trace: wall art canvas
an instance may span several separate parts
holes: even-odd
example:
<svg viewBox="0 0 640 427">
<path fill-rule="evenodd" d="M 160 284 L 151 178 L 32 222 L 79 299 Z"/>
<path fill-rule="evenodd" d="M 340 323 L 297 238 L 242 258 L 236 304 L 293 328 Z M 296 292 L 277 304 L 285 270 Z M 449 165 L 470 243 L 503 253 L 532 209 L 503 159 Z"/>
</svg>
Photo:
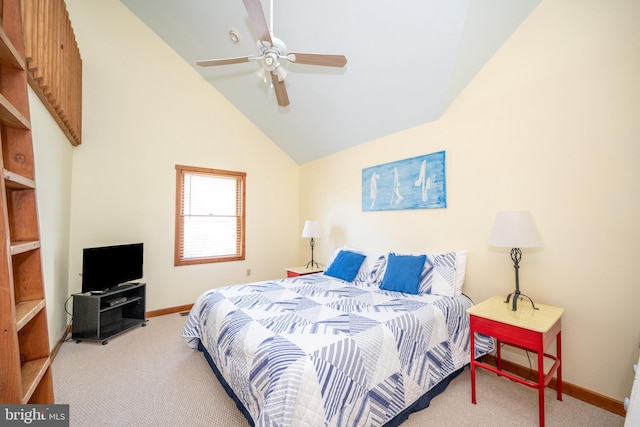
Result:
<svg viewBox="0 0 640 427">
<path fill-rule="evenodd" d="M 446 208 L 445 150 L 434 153 L 366 168 L 362 170 L 362 211 L 421 209 Z"/>
</svg>

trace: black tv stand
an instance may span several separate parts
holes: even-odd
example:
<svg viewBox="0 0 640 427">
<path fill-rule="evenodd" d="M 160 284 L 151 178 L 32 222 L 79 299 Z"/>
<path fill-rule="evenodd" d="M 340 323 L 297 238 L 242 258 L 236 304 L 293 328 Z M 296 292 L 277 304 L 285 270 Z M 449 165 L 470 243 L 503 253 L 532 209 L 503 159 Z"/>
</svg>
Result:
<svg viewBox="0 0 640 427">
<path fill-rule="evenodd" d="M 110 289 L 101 294 L 91 293 L 79 293 L 73 295 L 73 309 L 72 338 L 78 343 L 85 341 L 99 341 L 104 345 L 108 344 L 108 339 L 138 325 L 145 326 L 147 321 L 145 317 L 146 283 L 129 283 L 124 286 Z"/>
</svg>

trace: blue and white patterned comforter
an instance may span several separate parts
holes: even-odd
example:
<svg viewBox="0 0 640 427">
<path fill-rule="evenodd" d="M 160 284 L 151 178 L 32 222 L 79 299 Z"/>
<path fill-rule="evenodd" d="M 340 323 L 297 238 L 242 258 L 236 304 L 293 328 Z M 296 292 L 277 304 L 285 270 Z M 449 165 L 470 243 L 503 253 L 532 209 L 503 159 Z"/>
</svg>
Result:
<svg viewBox="0 0 640 427">
<path fill-rule="evenodd" d="M 469 320 L 466 310 L 473 303 L 465 296 L 451 298 L 432 295 L 412 295 L 381 290 L 377 287 L 357 286 L 320 274 L 213 289 L 201 295 L 192 308 L 183 332 L 190 346 L 196 348 L 199 340 L 204 345 L 220 372 L 250 415 L 257 426 L 381 426 L 413 403 L 448 375 L 469 363 Z M 477 356 L 489 352 L 494 346 L 490 338 L 478 336 L 476 340 Z"/>
</svg>

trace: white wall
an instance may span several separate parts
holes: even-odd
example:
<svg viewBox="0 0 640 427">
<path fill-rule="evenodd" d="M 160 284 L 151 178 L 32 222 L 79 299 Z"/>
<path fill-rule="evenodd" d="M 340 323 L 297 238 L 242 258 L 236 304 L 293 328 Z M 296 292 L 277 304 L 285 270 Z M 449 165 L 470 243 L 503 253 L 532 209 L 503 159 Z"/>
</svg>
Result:
<svg viewBox="0 0 640 427">
<path fill-rule="evenodd" d="M 68 273 L 69 251 L 70 211 L 72 164 L 72 146 L 53 118 L 34 92 L 29 87 L 29 100 L 35 161 L 38 211 L 41 242 L 41 254 L 47 311 L 50 346 L 53 347 L 63 334 L 67 325 L 67 316 L 63 308 L 69 295 L 69 277 Z"/>
<path fill-rule="evenodd" d="M 488 247 L 488 238 L 497 210 L 523 209 L 532 211 L 545 243 L 543 250 L 524 251 L 520 272 L 521 290 L 537 302 L 564 307 L 562 339 L 564 380 L 620 401 L 631 392 L 631 366 L 638 358 L 640 281 L 634 268 L 638 258 L 636 247 L 640 232 L 640 51 L 640 2 L 633 0 L 544 0 L 462 93 L 439 121 L 401 132 L 301 166 L 300 218 L 316 218 L 323 224 L 325 237 L 316 240 L 317 258 L 323 263 L 334 249 L 344 243 L 377 251 L 392 250 L 419 253 L 469 248 L 468 267 L 464 292 L 477 302 L 493 295 L 505 295 L 514 290 L 514 270 L 507 251 Z M 361 174 L 362 168 L 446 149 L 448 209 L 436 210 L 361 212 Z M 300 240 L 300 261 L 308 258 L 308 241 Z M 512 352 L 509 357 L 526 365 L 520 355 Z"/>
<path fill-rule="evenodd" d="M 69 272 L 71 293 L 80 291 L 82 248 L 142 241 L 145 245 L 145 279 L 147 283 L 147 311 L 193 303 L 199 294 L 212 287 L 284 276 L 286 266 L 297 263 L 298 253 L 298 166 L 228 102 L 188 64 L 117 0 L 94 2 L 67 0 L 67 5 L 83 60 L 83 144 L 74 149 Z M 246 260 L 228 263 L 174 267 L 175 164 L 243 171 L 247 173 Z M 251 277 L 245 274 L 251 268 Z"/>
</svg>

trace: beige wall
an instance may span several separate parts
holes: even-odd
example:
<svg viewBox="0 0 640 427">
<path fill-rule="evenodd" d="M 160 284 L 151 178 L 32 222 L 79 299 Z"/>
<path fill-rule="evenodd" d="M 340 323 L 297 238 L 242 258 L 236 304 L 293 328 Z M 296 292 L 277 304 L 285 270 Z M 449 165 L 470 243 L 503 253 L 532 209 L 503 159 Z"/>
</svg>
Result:
<svg viewBox="0 0 640 427">
<path fill-rule="evenodd" d="M 525 250 L 520 272 L 521 290 L 539 303 L 564 307 L 563 328 L 564 380 L 618 400 L 629 395 L 632 381 L 631 365 L 637 361 L 640 336 L 638 313 L 640 281 L 634 268 L 638 260 L 637 241 L 640 236 L 640 77 L 640 2 L 633 0 L 544 0 L 455 101 L 440 120 L 377 140 L 301 166 L 300 219 L 315 218 L 323 225 L 325 237 L 316 240 L 317 259 L 324 261 L 341 243 L 369 249 L 421 252 L 469 249 L 465 291 L 476 303 L 492 295 L 505 295 L 514 289 L 514 273 L 508 251 L 488 247 L 488 238 L 496 211 L 515 209 L 531 210 L 546 244 L 542 250 Z M 436 210 L 361 212 L 361 168 L 438 151 L 446 149 L 448 209 Z M 308 241 L 300 239 L 300 261 L 309 258 Z M 510 357 L 527 365 L 520 355 L 512 352 Z"/>
<path fill-rule="evenodd" d="M 38 212 L 41 240 L 41 254 L 46 301 L 50 345 L 53 347 L 63 334 L 67 325 L 67 316 L 64 310 L 64 305 L 69 295 L 69 281 L 68 268 L 69 256 L 70 206 L 73 147 L 36 94 L 29 88 L 30 111 L 36 172 Z"/>
<path fill-rule="evenodd" d="M 79 292 L 82 248 L 142 241 L 145 245 L 145 279 L 148 284 L 147 311 L 193 303 L 199 294 L 212 287 L 284 276 L 286 266 L 298 261 L 298 166 L 204 80 L 167 45 L 145 26 L 118 0 L 87 1 L 83 0 L 66 0 L 83 59 L 83 144 L 74 149 L 69 265 L 70 293 Z M 173 267 L 175 191 L 175 164 L 243 171 L 247 173 L 246 261 L 178 267 Z"/>
</svg>

